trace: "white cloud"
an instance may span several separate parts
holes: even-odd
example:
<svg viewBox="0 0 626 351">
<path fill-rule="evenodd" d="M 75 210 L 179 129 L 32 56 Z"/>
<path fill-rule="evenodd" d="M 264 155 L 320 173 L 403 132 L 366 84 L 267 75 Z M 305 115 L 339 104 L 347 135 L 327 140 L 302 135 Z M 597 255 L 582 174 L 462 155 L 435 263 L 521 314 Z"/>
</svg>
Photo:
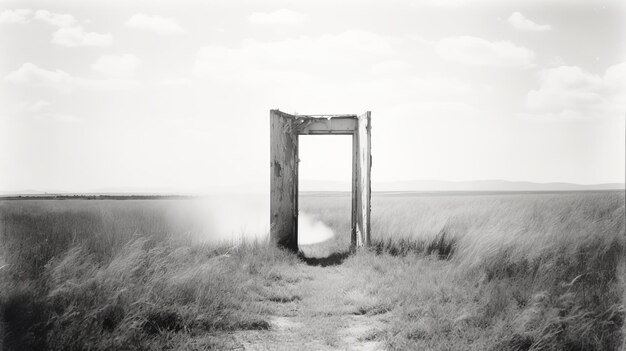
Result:
<svg viewBox="0 0 626 351">
<path fill-rule="evenodd" d="M 0 13 L 0 23 L 17 24 L 26 24 L 30 22 L 30 16 L 32 12 L 30 9 L 17 9 L 13 10 L 5 10 Z"/>
<path fill-rule="evenodd" d="M 201 48 L 196 57 L 194 72 L 199 79 L 193 81 L 205 95 L 220 95 L 223 91 L 257 92 L 257 98 L 272 106 L 287 107 L 286 111 L 316 112 L 321 109 L 332 112 L 343 111 L 350 112 L 345 106 L 362 106 L 364 101 L 377 110 L 400 104 L 414 103 L 422 107 L 427 105 L 428 111 L 438 110 L 437 116 L 448 115 L 462 110 L 467 115 L 467 108 L 479 95 L 484 94 L 484 89 L 448 77 L 435 74 L 418 75 L 419 69 L 401 58 L 398 50 L 406 45 L 408 39 L 384 36 L 365 31 L 348 31 L 343 33 L 269 42 L 249 38 L 236 47 L 212 45 Z M 454 105 L 447 105 L 452 101 Z"/>
<path fill-rule="evenodd" d="M 50 88 L 58 91 L 62 93 L 69 93 L 75 89 L 115 90 L 123 90 L 134 89 L 140 85 L 136 80 L 118 78 L 102 79 L 91 79 L 79 77 L 75 77 L 64 71 L 60 70 L 49 70 L 39 67 L 32 63 L 26 62 L 21 67 L 5 76 L 5 81 L 15 84 L 29 86 L 36 86 Z"/>
<path fill-rule="evenodd" d="M 147 15 L 139 12 L 131 17 L 126 24 L 132 28 L 154 32 L 160 35 L 166 35 L 179 34 L 184 32 L 183 28 L 178 23 L 172 19 L 153 15 Z"/>
<path fill-rule="evenodd" d="M 394 40 L 371 32 L 351 30 L 335 35 L 325 35 L 318 37 L 303 37 L 283 41 L 267 42 L 251 39 L 244 40 L 239 48 L 234 48 L 217 45 L 211 45 L 201 48 L 197 54 L 194 71 L 197 75 L 214 76 L 240 76 L 246 72 L 263 70 L 296 72 L 297 71 L 316 71 L 333 64 L 333 69 L 340 67 L 350 68 L 355 66 L 356 62 L 360 64 L 379 60 L 392 55 L 395 51 L 393 47 Z"/>
<path fill-rule="evenodd" d="M 506 67 L 520 67 L 525 68 L 533 66 L 534 52 L 527 48 L 516 45 L 508 41 L 498 41 L 492 42 L 481 38 L 469 36 L 447 37 L 436 43 L 436 50 L 439 56 L 443 59 L 468 65 Z"/>
<path fill-rule="evenodd" d="M 35 19 L 38 19 L 55 26 L 62 27 L 67 27 L 75 25 L 78 21 L 70 14 L 59 14 L 50 12 L 46 10 L 37 10 L 35 14 Z"/>
<path fill-rule="evenodd" d="M 262 41 L 254 39 L 244 39 L 238 47 L 230 47 L 215 45 L 205 46 L 198 51 L 193 71 L 195 75 L 200 78 L 199 83 L 211 86 L 221 86 L 220 90 L 231 88 L 258 90 L 264 91 L 266 102 L 290 101 L 304 112 L 306 105 L 294 101 L 305 100 L 304 96 L 317 94 L 317 98 L 328 97 L 347 103 L 345 99 L 338 98 L 348 95 L 355 99 L 359 96 L 368 96 L 366 90 L 382 90 L 380 84 L 374 87 L 352 83 L 368 75 L 372 64 L 395 56 L 395 39 L 364 31 L 347 31 L 339 34 L 314 37 L 303 36 L 299 38 L 280 41 Z M 326 101 L 327 108 L 332 108 L 332 102 Z M 267 85 L 277 87 L 267 92 Z M 307 104 L 313 104 L 312 99 L 308 98 Z"/>
<path fill-rule="evenodd" d="M 8 74 L 4 79 L 10 83 L 26 85 L 40 86 L 52 88 L 62 92 L 68 92 L 71 90 L 73 79 L 69 74 L 63 71 L 59 70 L 52 71 L 43 69 L 29 62 L 25 63 L 17 70 Z"/>
<path fill-rule="evenodd" d="M 141 60 L 136 56 L 132 54 L 124 54 L 122 55 L 105 55 L 99 58 L 91 67 L 94 70 L 113 78 L 130 78 L 134 76 L 136 70 L 141 64 Z"/>
<path fill-rule="evenodd" d="M 89 46 L 106 46 L 111 45 L 113 39 L 111 34 L 103 34 L 85 31 L 81 26 L 74 26 L 72 27 L 63 27 L 54 32 L 53 35 L 52 43 L 59 45 L 68 47 Z"/>
<path fill-rule="evenodd" d="M 558 119 L 579 119 L 598 118 L 610 116 L 622 117 L 626 111 L 626 61 L 608 68 L 603 76 L 588 73 L 576 66 L 562 66 L 555 68 L 545 69 L 539 72 L 539 88 L 528 93 L 526 99 L 526 107 L 530 113 L 524 114 L 524 117 Z"/>
<path fill-rule="evenodd" d="M 612 66 L 607 69 L 604 76 L 604 80 L 607 86 L 609 86 L 611 90 L 620 91 L 622 93 L 626 93 L 626 61 Z"/>
<path fill-rule="evenodd" d="M 527 18 L 519 12 L 515 12 L 508 18 L 508 22 L 517 30 L 522 31 L 546 31 L 551 30 L 551 26 L 547 24 L 541 24 L 543 25 L 538 24 L 531 20 Z"/>
<path fill-rule="evenodd" d="M 259 12 L 251 14 L 247 19 L 252 23 L 257 24 L 280 25 L 285 25 L 302 23 L 306 20 L 306 16 L 298 12 L 286 9 L 281 9 L 276 11 L 267 13 L 265 12 Z"/>
</svg>

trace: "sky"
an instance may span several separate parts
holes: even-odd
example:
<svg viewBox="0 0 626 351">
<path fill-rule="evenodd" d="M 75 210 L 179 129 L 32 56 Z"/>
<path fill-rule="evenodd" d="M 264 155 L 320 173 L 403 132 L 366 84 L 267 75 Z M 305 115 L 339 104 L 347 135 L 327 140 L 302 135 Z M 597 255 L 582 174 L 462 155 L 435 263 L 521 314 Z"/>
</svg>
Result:
<svg viewBox="0 0 626 351">
<path fill-rule="evenodd" d="M 154 191 L 201 192 L 253 184 L 269 187 L 269 109 L 302 114 L 359 114 L 372 110 L 372 182 L 415 180 L 458 181 L 492 179 L 539 182 L 569 182 L 587 184 L 625 181 L 626 65 L 626 6 L 623 1 L 485 1 L 475 0 L 305 1 L 283 0 L 261 1 L 147 1 L 50 1 L 0 0 L 0 191 Z M 307 179 L 343 180 L 350 161 L 350 142 L 343 137 L 308 139 L 300 155 Z"/>
</svg>

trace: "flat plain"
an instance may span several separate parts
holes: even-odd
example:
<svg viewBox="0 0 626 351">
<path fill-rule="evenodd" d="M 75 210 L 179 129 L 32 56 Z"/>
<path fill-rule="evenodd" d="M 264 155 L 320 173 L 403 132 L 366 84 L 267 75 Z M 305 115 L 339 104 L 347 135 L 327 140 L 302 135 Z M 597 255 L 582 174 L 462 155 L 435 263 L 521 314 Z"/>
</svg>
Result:
<svg viewBox="0 0 626 351">
<path fill-rule="evenodd" d="M 230 349 L 287 350 L 381 349 L 466 350 L 617 350 L 624 344 L 625 214 L 623 191 L 543 193 L 374 193 L 372 204 L 372 247 L 349 253 L 349 193 L 304 193 L 300 199 L 300 210 L 316 228 L 330 229 L 333 234 L 326 240 L 302 245 L 300 256 L 271 246 L 261 235 L 241 233 L 238 238 L 209 240 L 211 228 L 223 228 L 205 218 L 227 216 L 189 210 L 194 199 L 58 199 L 0 200 L 0 346 L 6 350 Z M 227 218 L 237 220 L 236 211 Z"/>
</svg>

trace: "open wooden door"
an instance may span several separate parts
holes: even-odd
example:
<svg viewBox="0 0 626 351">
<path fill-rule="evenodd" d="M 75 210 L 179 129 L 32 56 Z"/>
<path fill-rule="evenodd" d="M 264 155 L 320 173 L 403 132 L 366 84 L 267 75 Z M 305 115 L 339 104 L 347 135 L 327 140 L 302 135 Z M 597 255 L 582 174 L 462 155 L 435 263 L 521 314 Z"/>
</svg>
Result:
<svg viewBox="0 0 626 351">
<path fill-rule="evenodd" d="M 290 115 L 278 110 L 270 110 L 270 190 L 270 241 L 294 251 L 298 251 L 298 136 L 311 134 L 324 135 L 353 135 L 353 157 L 351 233 L 351 247 L 370 246 L 371 178 L 371 111 L 361 115 Z"/>
<path fill-rule="evenodd" d="M 298 251 L 297 237 L 298 219 L 298 135 L 294 124 L 295 118 L 278 110 L 270 110 L 270 187 L 271 191 L 270 196 L 270 240 L 279 245 L 294 251 Z"/>
</svg>

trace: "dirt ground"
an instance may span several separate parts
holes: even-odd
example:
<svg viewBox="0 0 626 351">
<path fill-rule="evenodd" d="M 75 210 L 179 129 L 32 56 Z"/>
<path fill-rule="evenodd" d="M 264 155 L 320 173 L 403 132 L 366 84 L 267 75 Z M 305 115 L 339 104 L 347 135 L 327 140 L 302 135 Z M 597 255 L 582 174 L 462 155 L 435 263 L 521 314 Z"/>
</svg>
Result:
<svg viewBox="0 0 626 351">
<path fill-rule="evenodd" d="M 385 313 L 376 314 L 366 313 L 361 306 L 372 306 L 376 304 L 375 297 L 361 291 L 355 284 L 355 271 L 351 266 L 342 265 L 324 266 L 324 262 L 314 262 L 314 265 L 300 264 L 296 267 L 298 276 L 305 278 L 295 279 L 282 287 L 295 296 L 300 297 L 287 302 L 275 302 L 275 314 L 270 319 L 270 329 L 263 331 L 244 331 L 232 333 L 226 343 L 231 349 L 250 350 L 377 350 L 384 349 L 384 345 L 377 341 L 371 340 L 387 321 Z"/>
</svg>

